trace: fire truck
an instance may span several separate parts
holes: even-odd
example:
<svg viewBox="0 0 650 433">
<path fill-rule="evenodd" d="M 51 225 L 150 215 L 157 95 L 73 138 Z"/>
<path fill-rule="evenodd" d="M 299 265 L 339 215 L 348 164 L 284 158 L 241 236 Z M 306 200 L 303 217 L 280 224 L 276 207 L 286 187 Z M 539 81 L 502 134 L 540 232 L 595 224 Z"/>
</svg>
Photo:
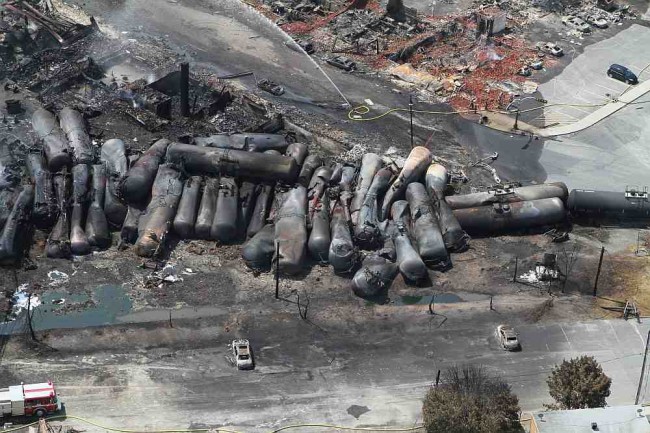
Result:
<svg viewBox="0 0 650 433">
<path fill-rule="evenodd" d="M 23 384 L 0 389 L 0 418 L 11 416 L 33 416 L 42 417 L 55 412 L 61 409 L 61 405 L 58 400 L 54 385 L 51 381 L 45 383 L 27 384 Z"/>
</svg>

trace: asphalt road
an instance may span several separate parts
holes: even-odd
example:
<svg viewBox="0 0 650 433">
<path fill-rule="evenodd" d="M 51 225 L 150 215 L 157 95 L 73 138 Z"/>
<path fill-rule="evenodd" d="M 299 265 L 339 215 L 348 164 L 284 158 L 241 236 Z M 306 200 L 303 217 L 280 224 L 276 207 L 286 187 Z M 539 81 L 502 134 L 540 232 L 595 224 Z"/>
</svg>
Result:
<svg viewBox="0 0 650 433">
<path fill-rule="evenodd" d="M 238 372 L 228 363 L 226 342 L 233 337 L 210 321 L 204 321 L 199 328 L 178 324 L 172 329 L 159 325 L 120 331 L 107 329 L 71 332 L 61 337 L 49 337 L 47 342 L 59 350 L 39 359 L 13 357 L 3 361 L 3 382 L 19 377 L 30 377 L 30 381 L 52 378 L 57 384 L 67 412 L 119 427 L 162 428 L 197 426 L 231 426 L 250 431 L 264 431 L 287 424 L 321 422 L 349 425 L 380 425 L 409 426 L 421 421 L 421 400 L 435 379 L 436 371 L 456 363 L 482 364 L 491 372 L 503 375 L 518 396 L 524 410 L 541 409 L 544 403 L 550 403 L 545 380 L 553 366 L 564 359 L 586 354 L 595 356 L 613 382 L 609 405 L 633 403 L 638 383 L 645 337 L 650 325 L 620 320 L 562 324 L 558 323 L 525 325 L 517 328 L 523 349 L 519 352 L 505 352 L 498 347 L 494 334 L 495 325 L 504 318 L 495 313 L 473 314 L 471 318 L 452 317 L 441 328 L 442 316 L 431 317 L 424 309 L 396 319 L 375 317 L 364 330 L 356 327 L 325 333 L 293 316 L 257 317 L 249 331 L 255 351 L 257 367 L 253 372 Z M 113 348 L 103 351 L 93 347 L 97 340 L 109 340 Z M 355 406 L 368 410 L 356 418 Z M 81 344 L 83 339 L 93 339 L 85 349 Z"/>
</svg>

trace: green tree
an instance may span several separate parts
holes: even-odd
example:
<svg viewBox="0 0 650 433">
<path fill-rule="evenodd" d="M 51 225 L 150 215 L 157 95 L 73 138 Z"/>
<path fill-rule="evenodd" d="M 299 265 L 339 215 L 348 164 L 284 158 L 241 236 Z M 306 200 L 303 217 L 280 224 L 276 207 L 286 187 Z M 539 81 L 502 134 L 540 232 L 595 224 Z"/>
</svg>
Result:
<svg viewBox="0 0 650 433">
<path fill-rule="evenodd" d="M 550 409 L 575 409 L 605 407 L 606 399 L 610 394 L 611 379 L 605 375 L 601 367 L 592 356 L 581 356 L 569 360 L 565 360 L 560 364 L 555 366 L 547 380 L 550 395 L 557 403 L 553 405 L 545 405 Z"/>
<path fill-rule="evenodd" d="M 489 375 L 482 366 L 464 366 L 448 368 L 443 377 L 442 384 L 429 390 L 424 400 L 423 407 L 423 415 L 424 423 L 427 433 L 517 433 L 524 432 L 519 422 L 519 406 L 517 397 L 512 393 L 509 385 L 500 378 Z"/>
</svg>

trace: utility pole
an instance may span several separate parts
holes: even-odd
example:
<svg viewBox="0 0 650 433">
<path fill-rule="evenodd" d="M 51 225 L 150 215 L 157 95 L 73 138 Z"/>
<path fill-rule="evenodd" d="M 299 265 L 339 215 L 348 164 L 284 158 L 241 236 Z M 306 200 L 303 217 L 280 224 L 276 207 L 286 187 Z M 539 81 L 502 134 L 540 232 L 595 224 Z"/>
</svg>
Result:
<svg viewBox="0 0 650 433">
<path fill-rule="evenodd" d="M 33 327 L 32 321 L 31 302 L 31 296 L 32 298 L 31 292 L 28 296 L 27 316 L 28 324 L 32 340 L 37 342 L 37 340 Z"/>
<path fill-rule="evenodd" d="M 594 284 L 593 293 L 593 297 L 597 296 L 597 289 L 599 277 L 601 270 L 603 258 L 605 250 L 604 245 L 601 249 L 600 257 L 596 276 Z"/>
<path fill-rule="evenodd" d="M 441 372 L 441 370 L 438 370 L 437 373 L 435 386 L 437 387 L 439 384 Z"/>
<path fill-rule="evenodd" d="M 518 121 L 519 115 L 520 113 L 519 108 L 517 108 L 515 121 L 513 130 L 518 130 Z"/>
<path fill-rule="evenodd" d="M 516 257 L 515 260 L 515 266 L 513 278 L 513 283 L 516 282 L 517 278 L 518 264 L 518 257 Z"/>
<path fill-rule="evenodd" d="M 279 299 L 279 241 L 276 241 L 276 251 L 275 258 L 276 256 L 275 277 L 275 299 Z"/>
<path fill-rule="evenodd" d="M 430 301 L 428 306 L 429 310 L 429 312 L 431 315 L 435 315 L 434 309 L 435 305 L 435 294 L 433 294 Z"/>
<path fill-rule="evenodd" d="M 641 389 L 644 376 L 648 352 L 648 347 L 650 343 L 650 331 L 648 331 L 648 333 L 645 346 L 644 355 L 640 377 L 637 391 L 635 401 L 635 405 L 639 404 Z"/>
<path fill-rule="evenodd" d="M 413 123 L 413 104 L 412 95 L 409 95 L 409 102 L 410 122 L 410 128 L 411 148 L 415 147 L 414 146 L 414 142 Z"/>
</svg>

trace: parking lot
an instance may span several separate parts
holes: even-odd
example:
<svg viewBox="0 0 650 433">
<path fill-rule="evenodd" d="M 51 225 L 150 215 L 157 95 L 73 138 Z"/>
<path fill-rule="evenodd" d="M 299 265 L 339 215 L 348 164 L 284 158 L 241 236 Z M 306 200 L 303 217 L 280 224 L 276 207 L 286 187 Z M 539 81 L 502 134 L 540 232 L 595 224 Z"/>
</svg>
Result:
<svg viewBox="0 0 650 433">
<path fill-rule="evenodd" d="M 636 24 L 617 34 L 613 37 L 596 43 L 585 48 L 584 52 L 576 57 L 559 75 L 547 82 L 540 85 L 539 90 L 545 99 L 549 101 L 549 105 L 558 104 L 570 104 L 574 106 L 552 106 L 544 110 L 544 120 L 546 125 L 571 123 L 582 118 L 597 109 L 596 105 L 618 96 L 628 87 L 625 83 L 608 77 L 606 73 L 609 66 L 614 63 L 622 64 L 639 76 L 639 81 L 650 78 L 650 68 L 640 74 L 650 63 L 650 53 L 647 49 L 650 44 L 650 29 Z M 571 55 L 570 51 L 565 49 L 566 55 Z"/>
</svg>

